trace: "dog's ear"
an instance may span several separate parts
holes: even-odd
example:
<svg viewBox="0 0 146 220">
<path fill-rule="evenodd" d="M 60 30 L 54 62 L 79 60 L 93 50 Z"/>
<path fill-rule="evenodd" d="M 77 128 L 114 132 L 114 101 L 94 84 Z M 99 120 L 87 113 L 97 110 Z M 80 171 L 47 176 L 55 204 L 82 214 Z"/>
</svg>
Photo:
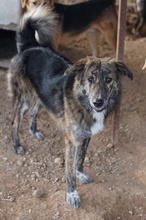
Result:
<svg viewBox="0 0 146 220">
<path fill-rule="evenodd" d="M 77 80 L 79 78 L 78 75 L 79 73 L 79 75 L 83 73 L 84 71 L 85 66 L 87 62 L 87 58 L 83 58 L 85 59 L 81 59 L 76 63 L 70 67 L 66 70 L 65 75 L 69 74 L 70 73 L 75 73 L 77 76 Z"/>
<path fill-rule="evenodd" d="M 119 61 L 115 61 L 115 64 L 117 69 L 120 74 L 128 76 L 132 81 L 133 79 L 133 74 L 129 69 L 123 62 Z"/>
<path fill-rule="evenodd" d="M 22 9 L 23 7 L 24 9 L 28 0 L 21 0 Z"/>
</svg>

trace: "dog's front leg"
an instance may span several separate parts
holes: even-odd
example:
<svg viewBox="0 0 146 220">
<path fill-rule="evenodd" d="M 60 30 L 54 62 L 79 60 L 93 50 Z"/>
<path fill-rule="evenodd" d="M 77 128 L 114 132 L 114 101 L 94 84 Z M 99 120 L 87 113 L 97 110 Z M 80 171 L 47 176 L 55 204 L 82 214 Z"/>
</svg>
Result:
<svg viewBox="0 0 146 220">
<path fill-rule="evenodd" d="M 92 178 L 88 176 L 88 175 L 84 173 L 83 166 L 84 161 L 87 149 L 90 139 L 91 138 L 88 138 L 81 140 L 79 144 L 77 145 L 77 149 L 76 164 L 76 176 L 81 183 L 84 184 L 88 183 L 92 181 Z"/>
<path fill-rule="evenodd" d="M 77 191 L 76 182 L 76 149 L 77 151 L 76 147 L 74 139 L 73 141 L 70 135 L 66 135 L 65 137 L 66 153 L 66 175 L 67 193 L 67 201 L 71 206 L 75 208 L 79 208 L 80 204 L 80 198 Z"/>
</svg>

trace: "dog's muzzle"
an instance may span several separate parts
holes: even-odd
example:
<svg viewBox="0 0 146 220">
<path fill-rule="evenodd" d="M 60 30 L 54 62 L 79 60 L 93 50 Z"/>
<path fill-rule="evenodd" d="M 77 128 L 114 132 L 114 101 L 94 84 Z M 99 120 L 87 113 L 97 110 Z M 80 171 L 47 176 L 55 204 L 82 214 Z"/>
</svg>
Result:
<svg viewBox="0 0 146 220">
<path fill-rule="evenodd" d="M 102 111 L 107 107 L 108 103 L 108 101 L 106 100 L 104 100 L 100 98 L 101 99 L 97 99 L 93 101 L 92 105 L 93 109 L 97 112 L 101 112 Z"/>
<path fill-rule="evenodd" d="M 107 98 L 103 99 L 105 98 L 94 98 L 92 101 L 91 105 L 94 111 L 98 112 L 102 112 L 108 105 L 112 96 L 113 92 L 113 90 L 112 88 Z"/>
</svg>

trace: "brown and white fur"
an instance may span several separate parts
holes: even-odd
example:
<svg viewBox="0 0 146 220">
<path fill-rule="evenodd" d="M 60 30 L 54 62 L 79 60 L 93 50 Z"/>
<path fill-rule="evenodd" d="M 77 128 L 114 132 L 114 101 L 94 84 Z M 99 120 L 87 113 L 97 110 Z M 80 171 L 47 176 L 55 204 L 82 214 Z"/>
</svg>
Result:
<svg viewBox="0 0 146 220">
<path fill-rule="evenodd" d="M 86 33 L 86 36 L 89 41 L 90 46 L 92 51 L 92 55 L 98 56 L 98 42 L 99 32 L 101 32 L 107 42 L 112 49 L 115 54 L 116 50 L 117 28 L 117 15 L 115 5 L 115 1 L 109 0 L 100 1 L 98 0 L 87 1 L 83 3 L 79 3 L 75 5 L 63 5 L 52 0 L 22 0 L 22 7 L 27 11 L 32 10 L 37 7 L 41 4 L 45 5 L 47 7 L 53 7 L 55 12 L 59 15 L 60 21 L 60 25 L 61 29 L 60 36 L 58 40 L 57 45 L 59 45 L 71 38 L 76 37 L 80 34 L 84 32 Z"/>
<path fill-rule="evenodd" d="M 88 145 L 92 136 L 102 131 L 104 127 L 104 122 L 106 117 L 119 102 L 121 91 L 121 79 L 123 75 L 127 75 L 132 80 L 132 74 L 128 68 L 122 63 L 110 58 L 104 58 L 88 57 L 80 60 L 74 64 L 52 48 L 52 43 L 48 44 L 51 41 L 45 28 L 50 29 L 46 25 L 49 19 L 44 15 L 44 8 L 40 7 L 34 12 L 28 13 L 23 17 L 17 32 L 17 45 L 18 51 L 17 55 L 13 58 L 8 76 L 8 85 L 12 98 L 14 111 L 12 125 L 12 138 L 14 151 L 18 154 L 24 154 L 24 149 L 20 142 L 19 135 L 20 123 L 24 115 L 30 106 L 34 105 L 32 115 L 31 131 L 38 137 L 40 136 L 36 127 L 35 121 L 40 104 L 45 107 L 55 121 L 63 131 L 66 150 L 66 200 L 72 207 L 77 208 L 80 206 L 80 198 L 77 191 L 76 178 L 82 183 L 89 183 L 92 179 L 85 172 L 83 168 L 84 161 Z M 38 43 L 35 38 L 35 31 L 38 32 L 40 41 Z"/>
<path fill-rule="evenodd" d="M 23 8 L 24 12 L 33 10 L 34 9 L 41 5 L 46 6 L 44 7 L 49 7 L 49 8 L 54 6 L 54 0 L 21 0 L 22 10 Z"/>
</svg>

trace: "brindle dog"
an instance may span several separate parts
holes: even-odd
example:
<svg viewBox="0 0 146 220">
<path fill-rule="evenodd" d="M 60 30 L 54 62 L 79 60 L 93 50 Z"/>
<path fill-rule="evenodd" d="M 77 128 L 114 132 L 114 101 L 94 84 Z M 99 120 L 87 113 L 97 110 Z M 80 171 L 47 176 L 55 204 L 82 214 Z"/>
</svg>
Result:
<svg viewBox="0 0 146 220">
<path fill-rule="evenodd" d="M 82 183 L 87 183 L 92 180 L 84 171 L 83 164 L 88 145 L 91 137 L 103 130 L 105 118 L 118 103 L 121 95 L 121 77 L 126 74 L 131 80 L 133 76 L 130 70 L 122 63 L 110 58 L 103 58 L 89 57 L 79 60 L 77 63 L 73 64 L 65 57 L 53 49 L 47 31 L 50 26 L 46 25 L 48 20 L 47 16 L 43 16 L 45 9 L 41 7 L 23 17 L 19 28 L 17 32 L 17 47 L 19 51 L 12 61 L 10 70 L 8 76 L 9 87 L 13 98 L 14 110 L 12 135 L 14 151 L 18 154 L 23 154 L 24 150 L 20 143 L 19 136 L 19 125 L 24 113 L 28 110 L 32 103 L 35 103 L 33 109 L 31 127 L 32 132 L 37 137 L 41 136 L 36 127 L 35 121 L 39 107 L 38 103 L 45 107 L 53 117 L 55 121 L 64 131 L 66 151 L 66 168 L 67 202 L 73 207 L 77 208 L 80 204 L 80 198 L 77 191 L 76 184 L 76 178 Z M 35 30 L 39 35 L 39 44 L 35 39 Z M 50 32 L 52 36 L 52 28 Z M 50 46 L 48 47 L 49 42 Z"/>
</svg>

